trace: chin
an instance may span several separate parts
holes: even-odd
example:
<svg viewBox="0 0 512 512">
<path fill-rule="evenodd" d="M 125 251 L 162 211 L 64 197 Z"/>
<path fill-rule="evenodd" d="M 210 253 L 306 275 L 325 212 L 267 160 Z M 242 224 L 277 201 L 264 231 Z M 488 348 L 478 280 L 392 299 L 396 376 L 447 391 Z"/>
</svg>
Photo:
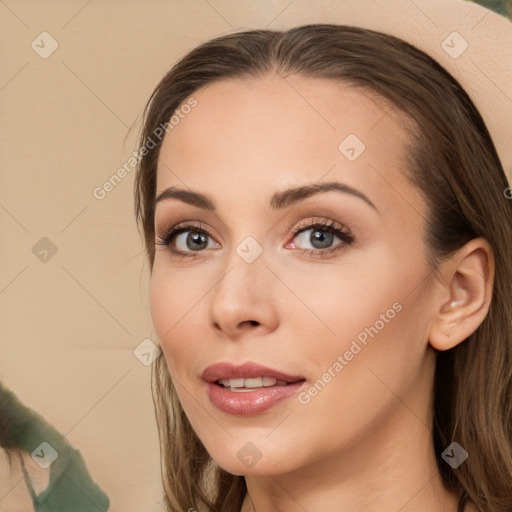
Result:
<svg viewBox="0 0 512 512">
<path fill-rule="evenodd" d="M 241 449 L 234 451 L 226 450 L 221 453 L 209 452 L 215 463 L 228 473 L 240 476 L 278 474 L 285 473 L 291 470 L 290 457 L 285 453 L 280 453 L 273 449 L 268 451 L 266 447 L 261 450 L 255 447 L 253 443 L 247 442 Z"/>
</svg>

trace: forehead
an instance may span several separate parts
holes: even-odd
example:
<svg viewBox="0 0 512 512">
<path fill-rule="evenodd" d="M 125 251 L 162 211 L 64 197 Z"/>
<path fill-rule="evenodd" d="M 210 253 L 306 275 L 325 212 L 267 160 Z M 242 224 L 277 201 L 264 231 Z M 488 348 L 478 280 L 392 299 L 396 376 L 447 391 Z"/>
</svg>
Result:
<svg viewBox="0 0 512 512">
<path fill-rule="evenodd" d="M 254 199 L 260 194 L 267 200 L 270 191 L 307 182 L 318 182 L 324 177 L 328 180 L 339 180 L 358 187 L 381 189 L 385 181 L 391 182 L 396 189 L 410 187 L 400 172 L 404 164 L 404 145 L 408 140 L 408 133 L 404 128 L 405 118 L 380 97 L 360 88 L 329 79 L 310 78 L 294 75 L 283 77 L 275 74 L 263 77 L 241 80 L 222 80 L 201 88 L 192 95 L 197 103 L 164 138 L 158 159 L 157 191 L 172 186 L 182 186 L 204 191 L 213 189 L 221 195 L 236 190 L 237 186 L 250 190 Z M 381 192 L 383 203 L 392 201 Z"/>
</svg>

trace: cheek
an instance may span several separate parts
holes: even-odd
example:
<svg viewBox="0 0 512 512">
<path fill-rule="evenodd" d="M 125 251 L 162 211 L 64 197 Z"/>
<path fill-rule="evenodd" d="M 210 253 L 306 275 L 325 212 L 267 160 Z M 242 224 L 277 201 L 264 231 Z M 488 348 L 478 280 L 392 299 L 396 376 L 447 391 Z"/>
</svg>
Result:
<svg viewBox="0 0 512 512">
<path fill-rule="evenodd" d="M 150 283 L 149 294 L 151 315 L 154 327 L 159 340 L 170 370 L 172 374 L 175 358 L 172 340 L 175 339 L 175 333 L 176 329 L 179 325 L 179 314 L 184 304 L 177 298 L 181 295 L 177 291 L 172 278 L 160 271 L 160 267 L 155 263 Z"/>
<path fill-rule="evenodd" d="M 149 291 L 149 298 L 151 317 L 158 336 L 161 342 L 166 338 L 161 335 L 167 330 L 172 327 L 172 312 L 175 306 L 172 302 L 172 295 L 171 290 L 164 276 L 159 272 L 159 268 L 155 262 L 150 282 Z"/>
<path fill-rule="evenodd" d="M 325 266 L 325 270 L 315 272 L 314 276 L 305 274 L 297 283 L 296 291 L 315 312 L 316 316 L 305 312 L 294 317 L 301 318 L 301 325 L 295 325 L 306 335 L 298 337 L 299 349 L 310 371 L 319 378 L 330 369 L 337 375 L 345 374 L 345 378 L 330 379 L 339 381 L 347 379 L 343 385 L 346 389 L 360 386 L 357 382 L 370 367 L 377 373 L 381 370 L 393 382 L 395 369 L 404 378 L 411 367 L 411 359 L 421 359 L 426 339 L 425 318 L 423 311 L 428 291 L 419 286 L 428 271 L 420 263 L 414 263 L 414 253 L 408 254 L 412 261 L 406 263 L 389 247 L 375 245 L 370 251 L 345 258 L 342 266 Z M 419 253 L 416 261 L 421 261 Z M 342 358 L 341 364 L 337 356 Z"/>
<path fill-rule="evenodd" d="M 189 321 L 188 315 L 201 295 L 201 279 L 195 279 L 192 273 L 174 269 L 170 264 L 165 262 L 165 255 L 156 257 L 151 277 L 149 289 L 150 307 L 152 319 L 162 343 L 180 323 Z"/>
<path fill-rule="evenodd" d="M 205 297 L 209 288 L 207 281 L 198 271 L 194 273 L 171 269 L 155 261 L 149 287 L 149 299 L 152 321 L 171 373 L 176 374 L 176 369 L 183 371 L 189 367 L 189 362 L 201 351 L 202 337 L 205 328 L 204 319 L 200 326 L 197 320 L 207 318 Z"/>
<path fill-rule="evenodd" d="M 425 356 L 428 345 L 428 317 L 427 308 L 428 286 L 418 286 L 413 292 L 409 283 L 414 282 L 404 276 L 389 283 L 383 282 L 366 303 L 357 301 L 347 305 L 347 310 L 338 315 L 336 326 L 339 332 L 337 339 L 313 351 L 310 346 L 304 349 L 312 368 L 316 368 L 316 380 L 301 398 L 309 417 L 314 419 L 328 409 L 333 417 L 346 418 L 339 428 L 348 436 L 354 425 L 372 425 L 374 420 L 385 415 L 396 402 L 396 396 L 404 397 L 418 389 L 419 383 L 429 368 L 425 367 Z M 350 410 L 350 418 L 346 417 Z"/>
<path fill-rule="evenodd" d="M 346 254 L 337 265 L 319 265 L 314 272 L 296 269 L 279 272 L 285 282 L 293 283 L 293 292 L 298 299 L 295 314 L 295 324 L 302 323 L 302 329 L 309 327 L 310 332 L 316 332 L 318 337 L 329 340 L 336 344 L 337 349 L 342 349 L 344 344 L 355 338 L 361 333 L 363 340 L 365 330 L 378 322 L 377 327 L 381 330 L 385 321 L 394 319 L 398 305 L 393 308 L 393 304 L 403 301 L 410 290 L 409 283 L 414 282 L 419 271 L 417 267 L 404 268 L 385 245 L 374 244 L 371 249 Z M 321 350 L 329 345 L 316 344 L 317 349 Z"/>
</svg>

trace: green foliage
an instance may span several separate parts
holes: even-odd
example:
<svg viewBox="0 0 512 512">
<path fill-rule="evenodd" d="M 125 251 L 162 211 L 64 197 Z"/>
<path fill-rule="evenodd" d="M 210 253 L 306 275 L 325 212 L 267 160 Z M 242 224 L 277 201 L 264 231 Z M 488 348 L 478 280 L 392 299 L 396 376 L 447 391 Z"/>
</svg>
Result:
<svg viewBox="0 0 512 512">
<path fill-rule="evenodd" d="M 512 19 L 512 0 L 470 0 L 475 2 L 504 16 L 506 16 Z"/>
</svg>

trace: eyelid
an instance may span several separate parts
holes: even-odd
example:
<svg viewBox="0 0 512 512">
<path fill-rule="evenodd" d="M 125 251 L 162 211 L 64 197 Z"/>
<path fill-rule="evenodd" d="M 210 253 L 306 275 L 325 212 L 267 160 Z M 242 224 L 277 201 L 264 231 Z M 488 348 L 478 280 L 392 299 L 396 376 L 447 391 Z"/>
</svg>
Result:
<svg viewBox="0 0 512 512">
<path fill-rule="evenodd" d="M 299 224 L 294 227 L 290 234 L 292 236 L 296 236 L 300 233 L 309 229 L 319 226 L 326 230 L 329 228 L 335 229 L 346 232 L 348 234 L 352 234 L 352 233 L 348 226 L 338 221 L 333 220 L 325 217 L 314 217 L 300 222 Z"/>
</svg>

